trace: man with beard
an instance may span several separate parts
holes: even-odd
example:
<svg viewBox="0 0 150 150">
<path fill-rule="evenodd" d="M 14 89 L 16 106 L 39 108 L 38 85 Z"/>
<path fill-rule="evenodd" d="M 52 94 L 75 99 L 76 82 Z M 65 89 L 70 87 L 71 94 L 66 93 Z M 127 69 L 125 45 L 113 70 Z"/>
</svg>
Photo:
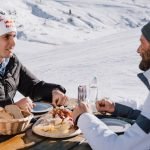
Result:
<svg viewBox="0 0 150 150">
<path fill-rule="evenodd" d="M 85 137 L 89 143 L 93 150 L 111 150 L 109 149 L 116 150 L 150 150 L 150 92 L 146 99 L 143 106 L 142 111 L 138 110 L 134 110 L 131 108 L 127 106 L 117 103 L 115 103 L 109 100 L 100 100 L 96 102 L 96 107 L 99 112 L 108 112 L 113 114 L 114 115 L 128 118 L 136 120 L 134 124 L 126 131 L 122 135 L 118 135 L 110 130 L 102 121 L 93 115 L 91 114 L 91 110 L 88 104 L 84 103 L 82 103 L 74 109 L 73 114 L 73 118 L 74 120 L 82 131 Z M 142 29 L 142 34 L 140 38 L 140 43 L 141 43 L 137 51 L 140 55 L 142 57 L 142 61 L 140 63 L 139 68 L 146 72 L 138 74 L 138 77 L 143 81 L 146 86 L 150 89 L 150 84 L 149 86 L 150 80 L 150 23 L 149 21 Z"/>
</svg>

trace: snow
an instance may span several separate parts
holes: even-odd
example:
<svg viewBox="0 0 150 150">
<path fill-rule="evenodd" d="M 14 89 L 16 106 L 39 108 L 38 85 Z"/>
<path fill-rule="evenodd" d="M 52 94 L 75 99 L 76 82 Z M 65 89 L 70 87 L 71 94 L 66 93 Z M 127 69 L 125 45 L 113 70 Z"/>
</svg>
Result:
<svg viewBox="0 0 150 150">
<path fill-rule="evenodd" d="M 141 27 L 149 21 L 150 9 L 150 4 L 148 0 L 127 0 L 123 2 L 122 0 L 40 0 L 1 0 L 1 8 L 9 12 L 16 21 L 18 32 L 18 41 L 15 50 L 15 52 L 25 66 L 26 66 L 40 79 L 49 82 L 58 83 L 64 86 L 67 90 L 67 95 L 76 98 L 77 96 L 77 89 L 78 85 L 87 85 L 87 87 L 94 76 L 98 77 L 99 99 L 103 96 L 109 97 L 115 101 L 119 101 L 128 104 L 128 101 L 132 101 L 134 107 L 138 107 L 143 103 L 148 92 L 146 88 L 138 78 L 136 74 L 141 71 L 137 68 L 141 59 L 136 50 L 139 44 L 140 33 Z M 17 95 L 15 99 L 19 99 L 22 95 Z M 68 13 L 70 9 L 71 14 Z"/>
</svg>

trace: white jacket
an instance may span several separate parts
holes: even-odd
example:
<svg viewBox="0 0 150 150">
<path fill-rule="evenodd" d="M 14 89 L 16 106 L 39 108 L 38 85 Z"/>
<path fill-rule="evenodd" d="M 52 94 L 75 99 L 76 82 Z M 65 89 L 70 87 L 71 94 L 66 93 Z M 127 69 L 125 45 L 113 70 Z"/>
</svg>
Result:
<svg viewBox="0 0 150 150">
<path fill-rule="evenodd" d="M 139 120 L 142 118 L 137 119 L 136 123 L 129 128 L 124 134 L 120 135 L 118 135 L 113 132 L 99 119 L 93 115 L 88 113 L 85 113 L 80 116 L 78 121 L 78 125 L 79 127 L 82 131 L 85 137 L 92 148 L 94 150 L 150 150 L 150 94 L 149 94 L 143 106 L 142 112 L 141 113 L 142 117 L 146 117 L 146 125 L 148 130 L 147 134 L 145 131 L 143 126 L 143 128 L 139 125 L 143 123 L 143 120 Z M 148 80 L 150 84 L 150 70 L 144 73 L 144 75 Z"/>
</svg>

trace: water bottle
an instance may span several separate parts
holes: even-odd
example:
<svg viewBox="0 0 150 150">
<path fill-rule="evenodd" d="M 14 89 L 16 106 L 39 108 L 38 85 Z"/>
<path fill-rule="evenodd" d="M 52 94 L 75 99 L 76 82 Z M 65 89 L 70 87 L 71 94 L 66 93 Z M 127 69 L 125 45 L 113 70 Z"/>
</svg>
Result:
<svg viewBox="0 0 150 150">
<path fill-rule="evenodd" d="M 97 83 L 98 85 L 97 81 L 98 82 L 96 77 L 94 77 L 89 84 L 89 96 L 88 97 L 89 103 L 91 106 L 92 111 L 95 112 L 96 112 L 96 108 L 95 104 L 98 98 L 98 87 Z"/>
<path fill-rule="evenodd" d="M 89 101 L 92 102 L 96 102 L 96 101 L 98 98 L 98 92 L 97 79 L 95 76 L 91 81 L 89 85 Z"/>
</svg>

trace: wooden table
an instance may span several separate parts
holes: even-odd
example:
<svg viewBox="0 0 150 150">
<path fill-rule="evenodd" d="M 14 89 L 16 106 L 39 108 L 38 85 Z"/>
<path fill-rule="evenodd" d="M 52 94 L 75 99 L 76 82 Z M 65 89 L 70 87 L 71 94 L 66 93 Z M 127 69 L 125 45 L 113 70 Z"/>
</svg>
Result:
<svg viewBox="0 0 150 150">
<path fill-rule="evenodd" d="M 39 136 L 32 132 L 32 123 L 29 128 L 24 132 L 22 132 L 26 134 L 25 135 L 23 139 L 25 142 L 26 143 L 34 142 L 35 143 L 31 146 L 26 148 L 22 148 L 25 150 L 91 150 L 91 148 L 86 141 L 82 134 L 79 135 L 74 137 L 62 139 L 56 139 L 45 137 Z M 12 135 L 10 136 L 4 136 L 0 135 L 0 142 L 6 141 L 7 140 L 13 137 Z"/>
<path fill-rule="evenodd" d="M 79 135 L 75 137 L 64 139 L 54 139 L 42 137 L 34 134 L 31 130 L 30 128 L 28 131 L 27 129 L 25 140 L 27 140 L 27 142 L 29 142 L 34 141 L 35 143 L 34 145 L 29 148 L 27 148 L 25 149 L 32 150 L 43 150 L 41 149 L 46 150 L 91 150 L 90 146 L 87 143 L 83 137 L 83 135 Z"/>
</svg>

